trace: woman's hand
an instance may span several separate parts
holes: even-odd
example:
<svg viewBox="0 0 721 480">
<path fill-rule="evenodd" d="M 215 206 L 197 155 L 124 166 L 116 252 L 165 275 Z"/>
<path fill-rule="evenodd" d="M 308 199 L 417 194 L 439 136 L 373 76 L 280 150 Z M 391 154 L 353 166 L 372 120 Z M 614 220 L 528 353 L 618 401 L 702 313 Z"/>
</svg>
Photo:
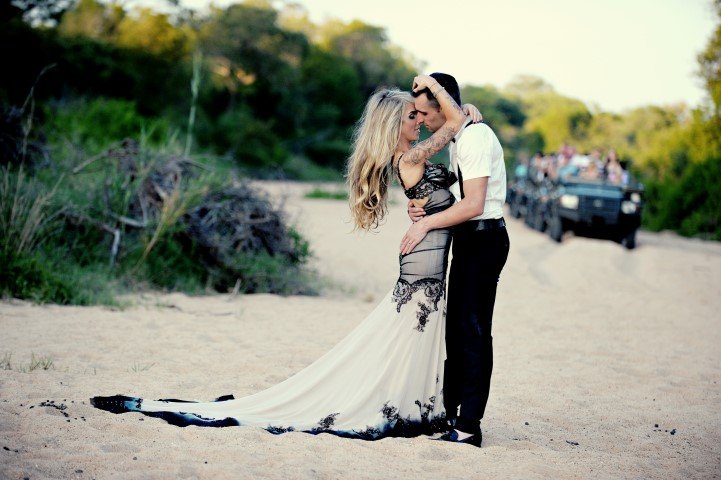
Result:
<svg viewBox="0 0 721 480">
<path fill-rule="evenodd" d="M 483 121 L 483 117 L 480 111 L 474 105 L 470 104 L 463 104 L 462 107 L 463 112 L 472 119 L 473 123 L 478 123 Z"/>
<path fill-rule="evenodd" d="M 411 252 L 425 237 L 429 231 L 426 225 L 428 223 L 422 220 L 420 220 L 412 224 L 402 239 L 400 246 L 400 254 L 405 255 Z"/>
<path fill-rule="evenodd" d="M 432 87 L 439 83 L 432 77 L 428 75 L 419 75 L 414 78 L 413 82 L 413 86 L 412 91 L 416 92 L 420 91 L 426 88 L 430 88 L 433 93 Z"/>
</svg>

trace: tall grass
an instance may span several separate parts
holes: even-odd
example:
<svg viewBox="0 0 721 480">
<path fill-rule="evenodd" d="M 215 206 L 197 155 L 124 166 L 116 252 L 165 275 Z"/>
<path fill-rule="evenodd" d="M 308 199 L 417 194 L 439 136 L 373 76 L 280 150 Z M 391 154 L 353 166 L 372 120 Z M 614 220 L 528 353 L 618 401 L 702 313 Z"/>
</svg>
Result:
<svg viewBox="0 0 721 480">
<path fill-rule="evenodd" d="M 51 190 L 46 190 L 41 183 L 27 177 L 22 164 L 15 172 L 10 165 L 0 168 L 0 296 L 11 296 L 67 303 L 72 294 L 71 289 L 53 269 L 48 268 L 40 247 L 57 227 L 60 210 L 52 204 L 59 180 Z"/>
<path fill-rule="evenodd" d="M 61 180 L 58 180 L 53 188 L 48 191 L 35 181 L 27 178 L 22 165 L 14 173 L 11 166 L 7 165 L 1 169 L 0 188 L 0 256 L 6 259 L 15 258 L 32 254 L 56 221 L 61 210 L 51 208 L 51 201 Z"/>
<path fill-rule="evenodd" d="M 51 357 L 43 355 L 36 356 L 34 353 L 31 353 L 31 358 L 28 365 L 13 364 L 12 359 L 12 353 L 5 353 L 3 357 L 0 360 L 0 370 L 14 370 L 19 372 L 28 373 L 37 370 L 55 370 L 54 360 Z"/>
<path fill-rule="evenodd" d="M 188 157 L 190 154 L 192 142 L 192 137 L 195 125 L 196 115 L 196 108 L 201 77 L 202 57 L 202 51 L 196 51 L 193 57 L 193 74 L 191 82 L 191 107 L 189 113 L 185 147 L 183 156 Z"/>
<path fill-rule="evenodd" d="M 176 188 L 170 195 L 165 198 L 151 235 L 146 235 L 144 242 L 144 247 L 142 255 L 136 266 L 146 261 L 152 250 L 162 238 L 172 231 L 174 226 L 176 226 L 181 218 L 191 207 L 195 206 L 205 193 L 207 193 L 208 188 L 203 185 L 194 185 L 195 188 Z"/>
</svg>

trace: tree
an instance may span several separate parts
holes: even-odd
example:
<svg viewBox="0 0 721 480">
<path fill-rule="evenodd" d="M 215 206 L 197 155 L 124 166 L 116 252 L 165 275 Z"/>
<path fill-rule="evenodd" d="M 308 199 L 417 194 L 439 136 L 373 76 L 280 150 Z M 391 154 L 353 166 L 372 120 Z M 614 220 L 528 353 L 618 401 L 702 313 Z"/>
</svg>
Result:
<svg viewBox="0 0 721 480">
<path fill-rule="evenodd" d="M 697 57 L 700 69 L 699 74 L 705 84 L 708 93 L 713 104 L 713 113 L 715 117 L 721 118 L 721 21 L 720 21 L 706 47 Z M 721 20 L 721 0 L 714 0 L 713 5 L 717 18 L 717 20 Z"/>
<path fill-rule="evenodd" d="M 544 141 L 544 149 L 549 150 L 554 150 L 564 143 L 580 144 L 585 140 L 592 116 L 588 109 L 583 102 L 560 95 L 554 92 L 545 92 L 532 95 L 523 99 L 524 104 L 526 104 L 529 120 L 525 126 L 526 132 L 540 134 Z"/>
<path fill-rule="evenodd" d="M 296 3 L 286 3 L 279 12 L 278 17 L 278 25 L 285 30 L 292 32 L 296 32 L 304 34 L 311 42 L 318 42 L 320 33 L 318 27 L 312 22 L 306 9 L 303 5 Z"/>
<path fill-rule="evenodd" d="M 506 160 L 510 163 L 520 154 L 527 153 L 538 148 L 522 130 L 526 117 L 523 106 L 519 100 L 503 94 L 492 86 L 484 86 L 466 85 L 461 90 L 461 98 L 464 103 L 470 103 L 478 107 L 484 116 L 484 120 L 498 135 L 504 148 Z"/>
<path fill-rule="evenodd" d="M 168 15 L 156 12 L 147 8 L 141 8 L 123 17 L 117 27 L 115 42 L 120 46 L 138 49 L 163 57 L 167 60 L 177 62 L 188 56 L 192 48 L 193 31 L 187 26 L 176 27 L 170 21 Z"/>
<path fill-rule="evenodd" d="M 277 12 L 269 8 L 259 8 L 238 3 L 223 10 L 216 10 L 200 31 L 202 49 L 209 54 L 215 74 L 228 90 L 232 101 L 244 101 L 251 105 L 253 111 L 262 118 L 274 120 L 280 133 L 287 134 L 296 130 L 299 119 L 296 115 L 295 100 L 300 91 L 299 78 L 299 68 L 308 50 L 308 42 L 304 35 L 283 30 L 277 26 Z"/>
<path fill-rule="evenodd" d="M 365 99 L 379 86 L 396 86 L 402 88 L 408 88 L 413 78 L 415 70 L 404 57 L 404 52 L 391 46 L 388 41 L 384 29 L 356 20 L 346 24 L 337 21 L 329 22 L 323 27 L 324 39 L 321 44 L 330 51 L 349 60 L 353 65 L 359 77 L 362 94 Z"/>
<path fill-rule="evenodd" d="M 353 66 L 347 59 L 314 46 L 301 67 L 303 98 L 299 99 L 305 106 L 306 110 L 303 114 L 304 120 L 299 131 L 299 136 L 295 151 L 305 151 L 314 162 L 341 168 L 349 152 L 349 129 L 359 117 L 363 104 L 359 78 Z"/>
<path fill-rule="evenodd" d="M 79 0 L 75 5 L 73 9 L 64 14 L 58 28 L 60 33 L 67 36 L 82 36 L 98 40 L 112 42 L 115 38 L 118 26 L 126 15 L 124 8 L 118 3 L 103 4 L 96 0 Z"/>
<path fill-rule="evenodd" d="M 484 121 L 493 127 L 498 126 L 509 125 L 515 127 L 522 127 L 527 118 L 523 111 L 523 107 L 520 102 L 503 95 L 495 88 L 491 86 L 483 86 L 467 85 L 462 88 L 461 93 L 461 98 L 464 103 L 471 103 L 481 110 L 484 117 Z"/>
</svg>

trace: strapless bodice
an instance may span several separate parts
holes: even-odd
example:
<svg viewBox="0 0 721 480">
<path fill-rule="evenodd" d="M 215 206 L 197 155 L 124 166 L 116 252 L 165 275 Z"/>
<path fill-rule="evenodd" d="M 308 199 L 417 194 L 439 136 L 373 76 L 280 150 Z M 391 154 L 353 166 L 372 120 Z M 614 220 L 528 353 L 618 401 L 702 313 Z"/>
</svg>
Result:
<svg viewBox="0 0 721 480">
<path fill-rule="evenodd" d="M 400 172 L 396 169 L 396 174 L 407 198 L 412 199 L 422 199 L 429 198 L 424 207 L 428 215 L 445 209 L 454 203 L 454 198 L 447 189 L 457 181 L 455 173 L 449 171 L 445 165 L 426 162 L 422 178 L 416 184 L 409 188 L 406 188 L 400 176 Z"/>
<path fill-rule="evenodd" d="M 435 164 L 427 162 L 425 166 L 422 178 L 416 184 L 409 188 L 406 188 L 398 171 L 398 177 L 405 194 L 408 199 L 420 199 L 425 198 L 435 191 L 441 189 L 448 189 L 451 185 L 457 181 L 455 173 L 449 171 L 445 165 L 441 164 Z"/>
</svg>

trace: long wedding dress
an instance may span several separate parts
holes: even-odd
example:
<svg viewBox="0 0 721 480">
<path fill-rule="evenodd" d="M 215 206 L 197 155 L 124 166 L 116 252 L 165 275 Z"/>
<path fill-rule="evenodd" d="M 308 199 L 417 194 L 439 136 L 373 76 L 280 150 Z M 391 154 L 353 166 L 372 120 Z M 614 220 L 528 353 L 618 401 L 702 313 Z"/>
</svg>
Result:
<svg viewBox="0 0 721 480">
<path fill-rule="evenodd" d="M 447 229 L 432 230 L 412 253 L 400 257 L 400 275 L 394 287 L 379 304 L 348 336 L 315 362 L 279 384 L 245 398 L 221 397 L 211 402 L 191 402 L 179 400 L 149 400 L 121 395 L 91 398 L 93 406 L 115 413 L 139 412 L 179 426 L 257 426 L 274 433 L 297 431 L 312 433 L 327 433 L 370 440 L 391 436 L 409 437 L 446 430 L 442 393 L 445 346 L 445 279 L 451 235 Z M 404 191 L 409 198 L 429 198 L 425 206 L 428 214 L 443 210 L 454 202 L 448 188 L 456 177 L 443 166 L 427 163 L 421 182 Z"/>
</svg>

